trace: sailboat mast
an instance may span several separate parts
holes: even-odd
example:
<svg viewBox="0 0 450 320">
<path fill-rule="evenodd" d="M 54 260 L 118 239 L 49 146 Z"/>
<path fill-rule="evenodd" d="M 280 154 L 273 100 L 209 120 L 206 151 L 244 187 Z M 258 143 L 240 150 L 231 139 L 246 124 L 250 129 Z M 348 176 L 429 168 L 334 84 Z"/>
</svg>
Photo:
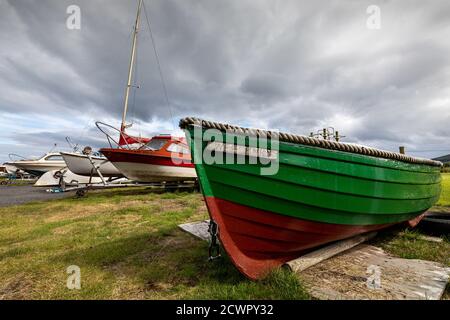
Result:
<svg viewBox="0 0 450 320">
<path fill-rule="evenodd" d="M 133 70 L 136 53 L 137 39 L 140 23 L 140 16 L 143 0 L 139 0 L 138 8 L 137 13 L 134 29 L 132 46 L 131 55 L 129 69 L 128 77 L 128 81 L 126 89 L 125 96 L 123 115 L 122 119 L 121 132 L 124 132 L 127 126 L 126 123 L 126 118 L 128 109 L 130 89 L 131 89 L 132 83 Z"/>
</svg>

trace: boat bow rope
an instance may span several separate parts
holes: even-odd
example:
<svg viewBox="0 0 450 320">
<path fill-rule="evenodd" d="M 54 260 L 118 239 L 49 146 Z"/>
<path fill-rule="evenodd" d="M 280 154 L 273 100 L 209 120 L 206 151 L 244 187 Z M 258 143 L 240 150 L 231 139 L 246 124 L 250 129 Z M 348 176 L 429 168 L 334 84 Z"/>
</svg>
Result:
<svg viewBox="0 0 450 320">
<path fill-rule="evenodd" d="M 339 151 L 387 159 L 395 160 L 408 163 L 442 167 L 443 165 L 441 162 L 432 160 L 414 157 L 398 153 L 352 144 L 319 139 L 305 136 L 264 130 L 247 128 L 209 121 L 193 117 L 188 117 L 180 120 L 180 129 L 186 129 L 190 126 L 194 125 L 209 129 L 214 129 L 225 132 L 250 136 L 255 137 L 263 137 L 269 139 L 276 138 L 280 141 L 289 143 L 293 143 Z"/>
</svg>

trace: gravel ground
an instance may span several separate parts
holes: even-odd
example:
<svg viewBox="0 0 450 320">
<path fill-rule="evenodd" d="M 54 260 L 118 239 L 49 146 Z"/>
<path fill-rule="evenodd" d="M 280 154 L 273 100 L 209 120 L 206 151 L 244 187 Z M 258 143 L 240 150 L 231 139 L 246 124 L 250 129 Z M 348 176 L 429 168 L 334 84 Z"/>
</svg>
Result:
<svg viewBox="0 0 450 320">
<path fill-rule="evenodd" d="M 46 192 L 46 188 L 36 188 L 32 186 L 0 186 L 0 207 L 4 207 L 22 204 L 38 201 L 58 199 L 73 196 L 73 192 L 65 193 L 58 193 L 58 194 Z"/>
</svg>

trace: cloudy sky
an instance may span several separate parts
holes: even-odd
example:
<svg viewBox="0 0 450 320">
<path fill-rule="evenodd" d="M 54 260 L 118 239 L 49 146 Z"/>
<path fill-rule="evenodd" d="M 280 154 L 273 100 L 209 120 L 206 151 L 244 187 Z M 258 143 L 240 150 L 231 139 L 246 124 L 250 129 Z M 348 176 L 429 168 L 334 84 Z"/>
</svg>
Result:
<svg viewBox="0 0 450 320">
<path fill-rule="evenodd" d="M 358 0 L 332 1 L 267 0 L 145 0 L 172 108 L 167 107 L 145 17 L 139 39 L 136 82 L 140 87 L 131 100 L 128 121 L 135 123 L 130 133 L 145 135 L 178 132 L 175 125 L 182 116 L 194 116 L 248 126 L 281 130 L 303 135 L 331 125 L 347 137 L 343 140 L 396 151 L 399 145 L 406 145 L 408 151 L 417 156 L 432 157 L 450 153 L 450 5 L 448 1 L 371 1 Z M 105 146 L 105 139 L 95 128 L 94 121 L 102 121 L 120 126 L 133 25 L 138 0 L 0 0 L 0 162 L 5 161 L 9 152 L 28 156 L 37 156 L 49 150 L 56 142 L 59 149 L 67 149 L 64 139 L 68 135 L 80 145 Z M 81 30 L 71 30 L 66 27 L 67 9 L 72 4 L 81 8 Z M 370 17 L 366 9 L 371 5 L 379 6 L 381 14 L 380 29 L 369 29 L 366 22 Z"/>
</svg>

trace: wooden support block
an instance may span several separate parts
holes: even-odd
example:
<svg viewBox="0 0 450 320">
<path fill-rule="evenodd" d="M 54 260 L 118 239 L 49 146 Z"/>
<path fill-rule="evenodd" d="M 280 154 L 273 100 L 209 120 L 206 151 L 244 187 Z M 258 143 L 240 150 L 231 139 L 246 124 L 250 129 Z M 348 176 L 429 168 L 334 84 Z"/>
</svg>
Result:
<svg viewBox="0 0 450 320">
<path fill-rule="evenodd" d="M 297 259 L 290 261 L 285 264 L 290 270 L 296 273 L 303 271 L 319 263 L 336 255 L 352 248 L 372 238 L 378 233 L 373 232 L 372 233 L 364 234 L 356 236 L 355 237 L 337 242 L 320 249 L 304 255 Z"/>
<path fill-rule="evenodd" d="M 209 230 L 209 226 L 210 220 L 205 220 L 207 221 L 196 222 L 179 225 L 179 228 L 188 233 L 202 240 L 208 241 L 208 243 L 211 239 L 211 237 L 208 231 Z"/>
<path fill-rule="evenodd" d="M 428 236 L 423 235 L 419 237 L 421 238 L 419 239 L 432 242 L 441 243 L 443 242 L 443 238 L 438 237 Z"/>
</svg>

